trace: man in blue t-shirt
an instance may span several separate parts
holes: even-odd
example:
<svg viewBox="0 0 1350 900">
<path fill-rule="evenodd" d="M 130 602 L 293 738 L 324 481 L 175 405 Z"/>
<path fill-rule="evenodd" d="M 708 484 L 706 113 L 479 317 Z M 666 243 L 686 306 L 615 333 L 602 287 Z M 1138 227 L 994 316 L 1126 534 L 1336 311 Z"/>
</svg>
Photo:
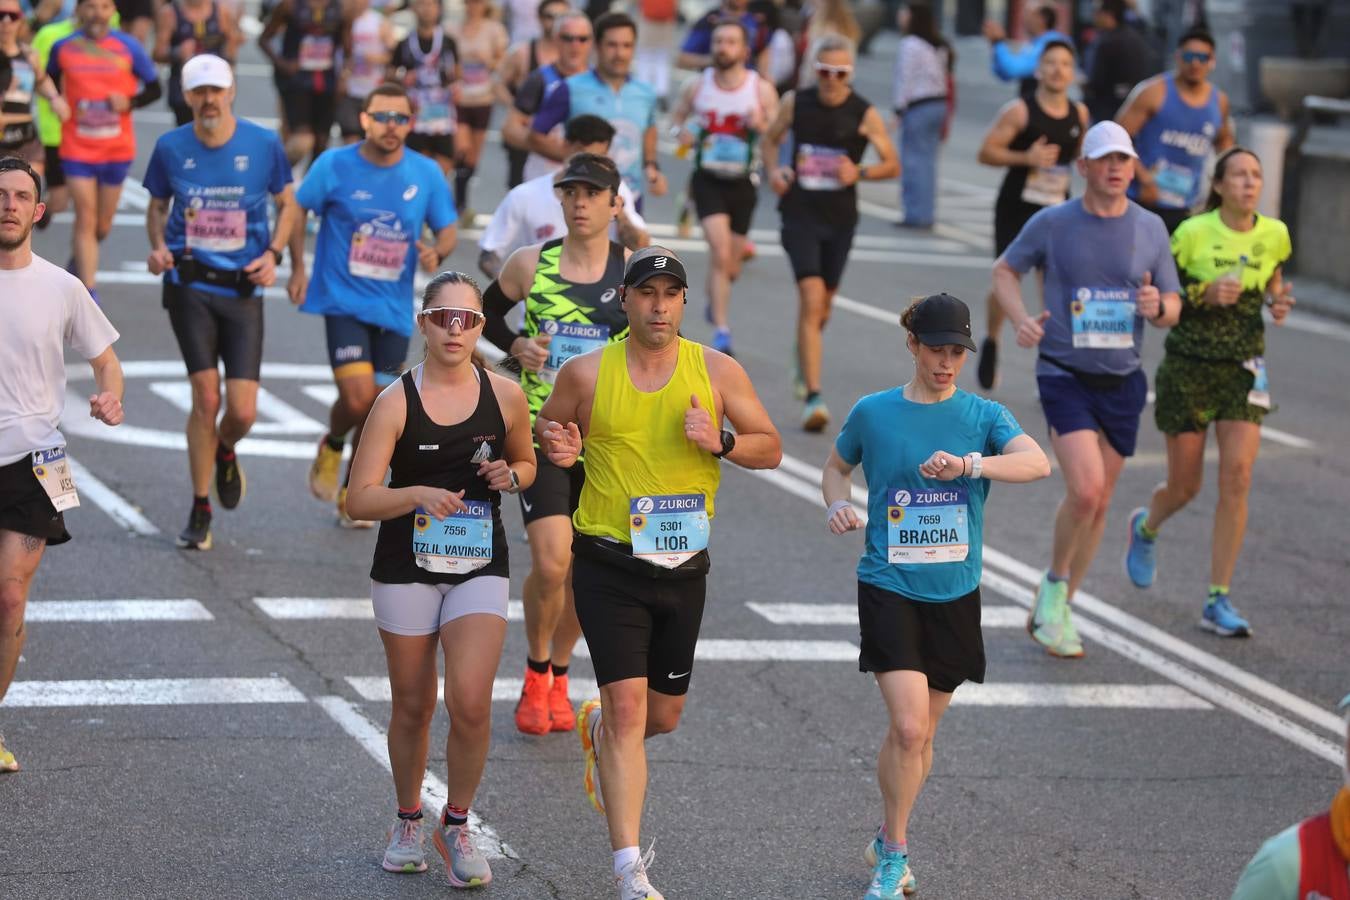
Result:
<svg viewBox="0 0 1350 900">
<path fill-rule="evenodd" d="M 551 160 L 560 161 L 566 157 L 561 136 L 549 133 L 575 115 L 592 114 L 608 120 L 616 129 L 610 155 L 635 198 L 635 208 L 641 213 L 643 196 L 648 191 L 655 196 L 663 196 L 668 188 L 657 159 L 656 96 L 653 87 L 630 76 L 638 29 L 634 20 L 624 13 L 605 13 L 594 24 L 597 59 L 595 68 L 568 77 L 545 97 L 531 124 L 528 149 Z"/>
<path fill-rule="evenodd" d="M 1048 44 L 1057 41 L 1073 47 L 1075 42 L 1056 28 L 1058 17 L 1055 5 L 1047 2 L 1030 2 L 1023 7 L 1021 23 L 1026 39 L 1020 48 L 1012 48 L 1002 25 L 992 20 L 984 22 L 983 33 L 991 45 L 991 67 L 994 75 L 1002 81 L 1018 81 L 1020 97 L 1029 98 L 1035 91 L 1038 85 L 1036 74 L 1040 58 Z"/>
<path fill-rule="evenodd" d="M 1126 195 L 1137 158 L 1127 132 L 1111 121 L 1096 124 L 1085 134 L 1078 169 L 1087 181 L 1084 196 L 1037 212 L 994 265 L 994 295 L 1015 326 L 1019 345 L 1040 348 L 1036 371 L 1040 397 L 1067 492 L 1055 519 L 1052 562 L 1040 586 L 1029 625 L 1033 637 L 1054 656 L 1077 657 L 1083 653 L 1067 604 L 1090 566 L 1103 532 L 1112 493 L 1126 458 L 1134 454 L 1140 416 L 1146 401 L 1147 380 L 1139 365 L 1145 321 L 1164 329 L 1180 318 L 1179 280 L 1163 221 L 1130 201 Z M 1045 309 L 1037 315 L 1028 314 L 1021 295 L 1020 276 L 1035 267 L 1044 273 Z"/>
<path fill-rule="evenodd" d="M 380 388 L 395 381 L 404 363 L 413 326 L 413 282 L 415 265 L 434 273 L 455 247 L 457 219 L 452 194 L 436 162 L 404 147 L 415 117 L 411 101 L 402 86 L 386 83 L 368 94 L 360 118 L 367 137 L 360 143 L 327 151 L 315 160 L 296 194 L 300 206 L 321 216 L 312 281 L 291 284 L 291 299 L 305 312 L 324 315 L 330 361 L 339 393 L 331 410 L 329 433 L 321 439 L 308 481 L 313 495 L 327 502 L 337 501 L 339 525 L 366 528 L 374 523 L 352 521 L 345 513 L 346 484 L 339 488 L 338 477 L 346 434 L 352 430 L 353 456 L 360 437 L 360 431 Z M 303 220 L 293 236 L 293 241 L 303 245 Z M 421 239 L 424 226 L 435 235 L 431 244 Z"/>
<path fill-rule="evenodd" d="M 726 21 L 738 21 L 746 28 L 748 43 L 746 65 L 761 72 L 768 71 L 762 63 L 769 36 L 759 25 L 759 21 L 748 10 L 748 0 L 723 0 L 718 8 L 709 11 L 691 26 L 680 49 L 676 62 L 678 68 L 700 72 L 713 64 L 713 34 L 717 26 Z"/>
<path fill-rule="evenodd" d="M 192 409 L 185 429 L 194 499 L 188 525 L 178 538 L 179 547 L 209 550 L 212 511 L 208 495 L 214 471 L 216 493 L 223 507 L 233 510 L 242 499 L 246 485 L 234 449 L 254 423 L 262 354 L 263 326 L 262 290 L 273 284 L 286 242 L 299 219 L 290 168 L 277 134 L 233 115 L 235 91 L 231 67 L 222 57 L 207 54 L 191 58 L 182 69 L 182 87 L 194 121 L 159 137 L 142 180 L 150 196 L 146 217 L 151 249 L 146 265 L 153 274 L 163 274 L 163 300 L 192 385 Z M 225 410 L 217 425 L 221 390 L 217 365 L 222 360 L 225 368 Z M 277 208 L 276 236 L 268 226 L 269 199 Z"/>
</svg>

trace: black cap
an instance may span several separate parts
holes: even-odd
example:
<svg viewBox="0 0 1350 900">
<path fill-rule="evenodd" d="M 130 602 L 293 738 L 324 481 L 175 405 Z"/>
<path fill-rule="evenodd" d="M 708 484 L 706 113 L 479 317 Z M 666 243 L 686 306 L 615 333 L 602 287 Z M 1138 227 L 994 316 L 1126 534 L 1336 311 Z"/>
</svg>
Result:
<svg viewBox="0 0 1350 900">
<path fill-rule="evenodd" d="M 688 288 L 686 272 L 682 262 L 668 249 L 653 245 L 637 251 L 631 255 L 626 266 L 622 284 L 629 287 L 635 287 L 656 276 L 665 275 L 675 278 L 682 287 Z"/>
<path fill-rule="evenodd" d="M 582 182 L 600 189 L 609 189 L 617 192 L 620 182 L 620 175 L 615 165 L 609 158 L 589 153 L 578 153 L 570 157 L 554 181 L 555 186 L 573 182 Z"/>
<path fill-rule="evenodd" d="M 928 346 L 961 345 L 972 351 L 977 349 L 972 337 L 969 308 L 963 301 L 946 293 L 927 296 L 915 306 L 911 315 L 910 329 L 917 339 Z"/>
</svg>

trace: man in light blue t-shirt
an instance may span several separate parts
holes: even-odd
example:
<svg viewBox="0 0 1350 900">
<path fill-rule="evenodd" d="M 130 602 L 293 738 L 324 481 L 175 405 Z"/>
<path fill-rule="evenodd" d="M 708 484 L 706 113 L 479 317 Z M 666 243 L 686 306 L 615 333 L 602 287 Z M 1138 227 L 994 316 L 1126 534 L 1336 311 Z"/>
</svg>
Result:
<svg viewBox="0 0 1350 900">
<path fill-rule="evenodd" d="M 150 196 L 146 217 L 151 249 L 147 262 L 150 272 L 163 275 L 163 300 L 192 385 L 192 409 L 185 429 L 194 499 L 187 526 L 177 539 L 180 548 L 210 549 L 212 511 L 209 496 L 213 470 L 217 497 L 224 508 L 233 510 L 243 498 L 246 483 L 233 448 L 245 437 L 255 420 L 263 341 L 263 288 L 273 285 L 283 249 L 300 215 L 291 184 L 292 174 L 277 134 L 233 115 L 234 83 L 230 64 L 216 55 L 204 54 L 187 61 L 182 70 L 183 94 L 193 114 L 193 122 L 163 134 L 154 147 L 143 181 Z M 219 363 L 225 368 L 225 409 L 217 424 L 221 395 Z M 276 204 L 278 225 L 274 237 L 268 219 L 269 206 Z"/>
<path fill-rule="evenodd" d="M 635 22 L 625 13 L 607 13 L 597 19 L 594 26 L 597 55 L 596 67 L 566 78 L 546 96 L 532 122 L 527 147 L 533 152 L 560 162 L 566 154 L 560 137 L 549 133 L 576 115 L 592 114 L 608 120 L 615 128 L 610 155 L 618 167 L 625 183 L 636 197 L 635 208 L 641 213 L 643 196 L 649 192 L 654 196 L 665 195 L 668 186 L 657 161 L 656 96 L 653 87 L 630 76 L 638 27 Z"/>
<path fill-rule="evenodd" d="M 313 278 L 305 291 L 292 284 L 292 302 L 302 302 L 301 311 L 324 315 L 330 361 L 339 393 L 331 411 L 329 433 L 322 438 L 309 477 L 310 489 L 318 499 L 337 503 L 339 523 L 347 527 L 370 527 L 374 523 L 353 521 L 345 515 L 345 484 L 339 487 L 338 477 L 346 434 L 351 430 L 354 455 L 362 426 L 381 387 L 395 381 L 404 363 L 413 326 L 413 282 L 415 265 L 433 273 L 456 246 L 456 213 L 451 191 L 435 162 L 404 147 L 413 122 L 413 106 L 404 88 L 388 83 L 369 93 L 360 117 L 367 138 L 360 143 L 326 151 L 314 162 L 296 194 L 300 206 L 323 217 L 316 242 Z M 434 233 L 434 243 L 422 240 L 424 226 Z M 303 221 L 294 238 L 303 243 Z"/>
<path fill-rule="evenodd" d="M 1036 212 L 994 266 L 995 296 L 1016 327 L 1019 345 L 1040 348 L 1036 371 L 1040 397 L 1067 490 L 1055 520 L 1053 555 L 1030 620 L 1031 635 L 1055 657 L 1078 657 L 1084 653 L 1067 605 L 1091 564 L 1102 535 L 1110 500 L 1125 458 L 1134 454 L 1140 417 L 1146 400 L 1147 380 L 1140 367 L 1144 320 L 1161 329 L 1177 323 L 1180 314 L 1179 281 L 1163 221 L 1130 201 L 1126 195 L 1137 158 L 1128 134 L 1115 122 L 1099 122 L 1086 133 L 1078 166 L 1088 185 L 1082 197 Z M 1020 277 L 1034 267 L 1044 271 L 1045 310 L 1034 316 L 1028 313 L 1021 296 Z"/>
</svg>

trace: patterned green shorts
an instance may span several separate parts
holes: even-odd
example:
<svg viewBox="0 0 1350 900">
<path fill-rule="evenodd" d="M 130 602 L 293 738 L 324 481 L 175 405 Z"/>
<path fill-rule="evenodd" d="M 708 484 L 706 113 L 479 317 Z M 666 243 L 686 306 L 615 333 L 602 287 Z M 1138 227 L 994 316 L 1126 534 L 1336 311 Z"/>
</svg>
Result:
<svg viewBox="0 0 1350 900">
<path fill-rule="evenodd" d="M 1167 354 L 1159 366 L 1155 378 L 1155 421 L 1158 429 L 1167 435 L 1205 430 L 1212 421 L 1244 421 L 1260 424 L 1268 410 L 1248 403 L 1247 398 L 1255 377 L 1238 361 L 1207 361 Z"/>
</svg>

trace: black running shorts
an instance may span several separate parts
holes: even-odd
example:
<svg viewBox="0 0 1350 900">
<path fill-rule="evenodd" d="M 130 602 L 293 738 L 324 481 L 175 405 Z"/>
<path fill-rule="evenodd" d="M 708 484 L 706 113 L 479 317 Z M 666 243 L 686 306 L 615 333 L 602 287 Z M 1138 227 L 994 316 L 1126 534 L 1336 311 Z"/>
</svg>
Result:
<svg viewBox="0 0 1350 900">
<path fill-rule="evenodd" d="M 687 694 L 706 595 L 706 575 L 677 580 L 651 578 L 575 553 L 573 565 L 572 582 L 577 614 L 588 646 L 599 686 L 630 678 L 647 678 L 649 689 L 672 697 Z M 646 562 L 635 561 L 640 566 L 650 566 Z"/>
<path fill-rule="evenodd" d="M 263 332 L 263 296 L 242 297 L 209 291 L 190 285 L 185 286 L 165 283 L 163 287 L 163 301 L 189 375 L 206 370 L 215 370 L 219 360 L 224 362 L 226 379 L 259 380 L 262 356 Z"/>
<path fill-rule="evenodd" d="M 44 539 L 50 546 L 68 542 L 72 538 L 66 529 L 62 512 L 56 511 L 33 471 L 31 458 L 25 457 L 16 462 L 0 467 L 0 529 Z"/>
<path fill-rule="evenodd" d="M 580 495 L 585 479 L 584 462 L 579 460 L 568 469 L 554 465 L 537 446 L 535 452 L 537 469 L 534 482 L 518 495 L 525 525 L 549 516 L 565 516 L 570 518 L 578 507 Z"/>
<path fill-rule="evenodd" d="M 824 222 L 784 217 L 781 227 L 781 244 L 793 270 L 794 280 L 801 281 L 810 277 L 821 277 L 828 289 L 837 288 L 840 283 L 854 237 L 854 227 L 846 228 Z"/>
<path fill-rule="evenodd" d="M 858 607 L 860 627 L 859 671 L 880 672 L 907 670 L 923 672 L 927 676 L 930 689 L 950 693 L 966 680 L 983 683 L 986 665 L 980 623 L 980 596 L 978 587 L 968 595 L 946 602 L 918 601 L 861 581 L 858 585 Z"/>
<path fill-rule="evenodd" d="M 732 233 L 744 236 L 748 234 L 758 198 L 755 186 L 749 178 L 720 178 L 700 170 L 694 172 L 690 179 L 689 192 L 699 220 L 714 215 L 723 214 L 729 216 Z"/>
</svg>

